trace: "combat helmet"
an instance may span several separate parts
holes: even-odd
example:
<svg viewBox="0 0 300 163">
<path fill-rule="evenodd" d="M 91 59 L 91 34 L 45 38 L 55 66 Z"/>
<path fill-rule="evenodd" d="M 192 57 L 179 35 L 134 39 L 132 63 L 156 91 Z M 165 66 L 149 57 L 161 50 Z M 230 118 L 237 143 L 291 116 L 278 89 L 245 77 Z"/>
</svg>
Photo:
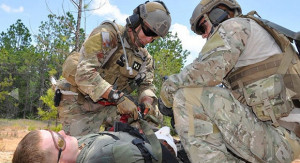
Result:
<svg viewBox="0 0 300 163">
<path fill-rule="evenodd" d="M 196 7 L 193 12 L 191 19 L 190 17 L 190 22 L 192 31 L 198 34 L 201 34 L 197 28 L 198 24 L 200 19 L 208 13 L 212 11 L 215 7 L 221 4 L 225 5 L 234 10 L 236 15 L 240 15 L 242 12 L 240 5 L 238 4 L 236 0 L 201 0 L 201 1 Z"/>
<path fill-rule="evenodd" d="M 140 5 L 136 8 L 134 9 L 133 14 L 126 19 L 127 25 L 131 28 L 135 29 L 137 27 L 142 23 L 147 24 L 149 28 L 159 36 L 164 37 L 168 32 L 171 25 L 171 19 L 170 12 L 162 1 L 155 1 L 151 2 L 147 1 L 145 3 Z"/>
</svg>

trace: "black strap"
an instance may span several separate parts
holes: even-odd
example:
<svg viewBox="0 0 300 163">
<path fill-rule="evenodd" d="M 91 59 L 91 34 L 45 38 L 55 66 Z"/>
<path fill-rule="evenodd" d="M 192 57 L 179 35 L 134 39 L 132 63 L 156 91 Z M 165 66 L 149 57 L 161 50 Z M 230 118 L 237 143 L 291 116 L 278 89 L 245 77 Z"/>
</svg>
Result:
<svg viewBox="0 0 300 163">
<path fill-rule="evenodd" d="M 126 132 L 135 137 L 142 139 L 142 140 L 147 142 L 148 143 L 149 143 L 145 136 L 146 135 L 141 134 L 138 129 L 133 127 L 126 123 L 119 122 L 115 122 L 114 125 L 114 132 L 120 132 L 118 131 Z"/>
<path fill-rule="evenodd" d="M 162 144 L 161 143 L 162 153 L 162 163 L 178 163 L 178 161 L 174 155 Z"/>
<path fill-rule="evenodd" d="M 99 133 L 99 135 L 106 135 L 110 136 L 114 139 L 117 140 L 121 140 L 116 136 L 112 134 L 108 133 L 103 132 L 105 133 Z"/>
<path fill-rule="evenodd" d="M 184 163 L 192 163 L 188 160 L 190 159 L 188 158 L 187 154 L 184 149 L 180 149 L 182 150 L 177 151 L 177 157 Z"/>
<path fill-rule="evenodd" d="M 58 156 L 57 163 L 59 163 L 59 160 L 62 152 L 62 148 L 60 148 L 59 151 Z"/>
<path fill-rule="evenodd" d="M 133 138 L 132 143 L 137 146 L 141 153 L 144 158 L 145 162 L 146 163 L 152 163 L 152 158 L 156 160 L 157 162 L 157 160 L 151 152 L 151 151 L 148 150 L 145 146 L 145 145 L 144 141 L 138 138 L 135 139 L 134 140 Z"/>
<path fill-rule="evenodd" d="M 300 41 L 296 40 L 295 39 L 295 43 L 298 51 L 298 56 L 300 56 Z"/>
</svg>

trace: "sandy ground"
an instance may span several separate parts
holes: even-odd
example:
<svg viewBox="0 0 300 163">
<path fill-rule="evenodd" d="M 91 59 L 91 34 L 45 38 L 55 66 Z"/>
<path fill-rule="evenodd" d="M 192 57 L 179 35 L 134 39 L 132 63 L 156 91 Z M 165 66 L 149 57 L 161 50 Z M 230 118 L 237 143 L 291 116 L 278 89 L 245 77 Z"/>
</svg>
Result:
<svg viewBox="0 0 300 163">
<path fill-rule="evenodd" d="M 13 161 L 11 161 L 13 156 L 13 152 L 0 152 L 0 162 L 3 163 L 10 163 Z"/>
<path fill-rule="evenodd" d="M 11 163 L 12 161 L 13 154 L 17 146 L 20 141 L 29 131 L 28 129 L 41 129 L 47 127 L 46 123 L 44 123 L 39 121 L 27 120 L 21 120 L 23 119 L 17 120 L 10 120 L 0 119 L 0 163 Z"/>
<path fill-rule="evenodd" d="M 10 128 L 5 128 L 7 129 L 1 129 L 0 134 L 0 163 L 10 163 L 12 159 L 13 153 L 17 146 L 19 142 L 29 131 L 27 130 L 19 130 L 19 131 L 8 129 Z"/>
</svg>

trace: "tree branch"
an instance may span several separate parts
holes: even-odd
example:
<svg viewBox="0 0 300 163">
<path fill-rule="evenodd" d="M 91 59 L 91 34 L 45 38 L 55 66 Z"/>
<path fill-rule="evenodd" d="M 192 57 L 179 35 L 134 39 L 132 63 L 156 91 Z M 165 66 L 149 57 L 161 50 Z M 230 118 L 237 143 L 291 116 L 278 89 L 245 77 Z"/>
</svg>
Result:
<svg viewBox="0 0 300 163">
<path fill-rule="evenodd" d="M 77 9 L 79 7 L 79 3 L 78 5 L 74 0 L 70 0 L 75 6 Z"/>
</svg>

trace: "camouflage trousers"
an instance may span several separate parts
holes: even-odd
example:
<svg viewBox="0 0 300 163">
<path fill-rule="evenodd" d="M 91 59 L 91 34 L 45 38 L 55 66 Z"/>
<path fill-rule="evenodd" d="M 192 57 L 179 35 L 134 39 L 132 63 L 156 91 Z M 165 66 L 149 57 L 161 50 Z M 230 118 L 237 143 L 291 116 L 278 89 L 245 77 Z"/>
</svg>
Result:
<svg viewBox="0 0 300 163">
<path fill-rule="evenodd" d="M 106 127 L 114 125 L 114 121 L 121 119 L 117 114 L 117 107 L 112 105 L 106 106 L 97 103 L 93 103 L 91 99 L 84 99 L 83 104 L 79 104 L 77 100 L 79 95 L 62 95 L 62 99 L 58 108 L 59 115 L 59 119 L 63 126 L 63 130 L 68 134 L 74 136 L 81 136 L 92 133 L 98 133 L 100 130 L 100 126 L 103 125 Z"/>
<path fill-rule="evenodd" d="M 179 89 L 174 96 L 174 101 L 173 106 L 175 121 L 175 128 L 192 163 L 201 162 L 244 162 L 243 159 L 252 162 L 290 162 L 300 154 L 300 139 L 293 133 L 281 127 L 274 128 L 270 123 L 258 120 L 250 108 L 242 104 L 233 97 L 229 90 L 217 87 L 205 87 L 201 88 L 187 88 Z"/>
</svg>

